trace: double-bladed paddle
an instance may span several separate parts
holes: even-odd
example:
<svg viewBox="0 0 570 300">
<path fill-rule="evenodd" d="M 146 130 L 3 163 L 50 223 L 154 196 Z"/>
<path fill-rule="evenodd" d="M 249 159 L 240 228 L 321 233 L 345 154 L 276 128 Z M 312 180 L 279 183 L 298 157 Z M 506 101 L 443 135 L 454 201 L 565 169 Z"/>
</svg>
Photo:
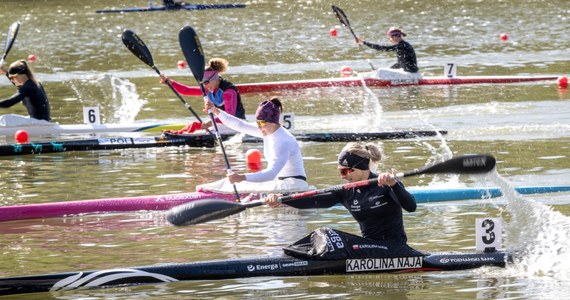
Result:
<svg viewBox="0 0 570 300">
<path fill-rule="evenodd" d="M 16 21 L 10 26 L 8 31 L 6 44 L 5 47 L 4 53 L 0 61 L 0 66 L 5 64 L 5 60 L 12 47 L 14 43 L 19 30 L 20 24 L 20 23 Z"/>
<path fill-rule="evenodd" d="M 195 30 L 190 26 L 184 26 L 179 33 L 179 41 L 183 54 L 192 73 L 195 79 L 198 83 L 205 101 L 209 101 L 206 91 L 203 84 L 203 79 L 205 71 L 205 56 L 198 36 Z M 227 169 L 227 175 L 231 174 L 232 172 L 217 124 L 214 116 L 212 110 L 207 111 L 215 130 L 215 135 L 218 141 L 223 154 Z M 235 184 L 233 186 L 236 198 L 239 202 L 240 197 Z"/>
<path fill-rule="evenodd" d="M 161 74 L 160 70 L 156 67 L 154 63 L 153 58 L 148 48 L 139 36 L 132 31 L 127 29 L 122 32 L 122 40 L 125 46 L 137 57 L 143 62 L 150 67 L 155 70 L 157 74 Z M 198 115 L 193 109 L 184 99 L 173 87 L 170 82 L 166 81 L 166 83 L 170 89 L 174 92 L 179 99 L 191 112 L 197 120 L 201 123 L 203 123 L 201 119 Z"/>
<path fill-rule="evenodd" d="M 355 39 L 356 42 L 358 42 L 358 38 L 355 33 L 346 15 L 343 10 L 338 7 L 334 5 L 331 6 L 331 7 L 333 11 L 339 20 L 342 25 L 348 28 Z M 375 68 L 370 60 L 369 59 L 367 60 L 373 71 Z"/>
<path fill-rule="evenodd" d="M 172 225 L 181 226 L 203 223 L 236 214 L 248 208 L 264 205 L 264 200 L 251 202 L 245 204 L 216 199 L 207 199 L 188 203 L 177 206 L 169 210 L 167 214 L 167 219 Z M 468 155 L 456 157 L 446 161 L 433 165 L 407 172 L 396 173 L 396 177 L 405 177 L 426 174 L 455 173 L 456 174 L 472 174 L 485 173 L 491 171 L 495 167 L 496 161 L 493 156 L 480 154 L 478 155 Z M 378 182 L 377 178 L 338 185 L 319 190 L 313 190 L 279 197 L 280 202 L 285 203 L 291 200 L 304 198 L 315 195 L 328 193 L 339 190 L 345 190 L 353 188 L 367 186 Z"/>
</svg>

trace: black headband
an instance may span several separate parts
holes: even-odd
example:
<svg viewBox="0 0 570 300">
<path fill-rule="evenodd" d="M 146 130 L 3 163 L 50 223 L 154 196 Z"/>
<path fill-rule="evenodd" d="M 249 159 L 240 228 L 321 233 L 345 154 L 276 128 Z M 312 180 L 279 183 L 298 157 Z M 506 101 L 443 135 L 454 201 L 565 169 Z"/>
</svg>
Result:
<svg viewBox="0 0 570 300">
<path fill-rule="evenodd" d="M 27 69 L 27 67 L 23 64 L 21 65 L 20 65 L 9 68 L 8 73 L 10 75 L 16 75 L 26 73 Z"/>
<path fill-rule="evenodd" d="M 370 159 L 351 153 L 351 152 L 344 151 L 339 154 L 338 159 L 338 164 L 341 166 L 349 168 L 354 168 L 362 170 L 369 170 L 369 165 Z"/>
</svg>

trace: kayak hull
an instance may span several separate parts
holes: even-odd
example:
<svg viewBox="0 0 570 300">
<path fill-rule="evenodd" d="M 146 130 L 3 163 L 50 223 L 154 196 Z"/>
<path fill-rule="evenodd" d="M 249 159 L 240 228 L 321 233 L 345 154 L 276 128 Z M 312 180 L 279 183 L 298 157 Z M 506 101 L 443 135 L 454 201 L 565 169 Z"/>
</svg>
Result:
<svg viewBox="0 0 570 300">
<path fill-rule="evenodd" d="M 199 147 L 214 147 L 215 143 L 212 137 L 203 133 L 202 135 L 173 136 L 169 137 L 165 136 L 153 137 L 117 137 L 90 139 L 54 141 L 44 142 L 36 142 L 21 144 L 0 145 L 0 156 L 6 156 L 53 153 L 57 153 L 74 151 L 107 150 L 141 148 L 180 146 Z"/>
<path fill-rule="evenodd" d="M 119 269 L 96 271 L 76 272 L 7 278 L 0 279 L 0 295 L 5 295 L 53 291 L 82 288 L 107 287 L 195 280 L 208 280 L 274 276 L 278 277 L 370 273 L 393 273 L 431 271 L 448 271 L 478 268 L 484 266 L 491 266 L 504 267 L 509 259 L 504 251 L 492 251 L 490 252 L 453 252 L 428 254 L 424 256 L 402 257 L 378 257 L 351 259 L 329 260 L 307 260 L 284 256 L 221 260 L 198 262 L 165 264 Z"/>
<path fill-rule="evenodd" d="M 154 5 L 146 7 L 135 7 L 119 9 L 106 9 L 96 10 L 97 13 L 115 13 L 138 12 L 165 11 L 188 10 L 195 10 L 218 9 L 243 8 L 245 8 L 247 4 L 183 4 L 181 5 L 170 6 L 158 5 Z"/>
<path fill-rule="evenodd" d="M 298 80 L 241 84 L 237 84 L 236 87 L 241 94 L 254 93 L 262 93 L 286 90 L 299 90 L 313 88 L 340 87 L 359 87 L 364 85 L 368 87 L 389 87 L 408 86 L 431 85 L 453 85 L 476 84 L 504 84 L 545 81 L 556 81 L 559 76 L 460 76 L 453 78 L 449 78 L 442 76 L 437 76 L 429 77 L 427 76 L 420 79 L 381 79 L 366 77 L 349 77 L 322 79 L 306 80 Z M 202 96 L 201 91 L 199 87 L 191 87 L 188 92 L 187 96 Z"/>
</svg>

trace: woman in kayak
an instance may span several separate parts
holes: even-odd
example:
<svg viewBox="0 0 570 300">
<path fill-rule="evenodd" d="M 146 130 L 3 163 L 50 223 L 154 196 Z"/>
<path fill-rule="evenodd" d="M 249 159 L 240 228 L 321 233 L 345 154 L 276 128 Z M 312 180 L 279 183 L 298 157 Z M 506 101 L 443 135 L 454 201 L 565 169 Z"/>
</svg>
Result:
<svg viewBox="0 0 570 300">
<path fill-rule="evenodd" d="M 44 123 L 51 120 L 49 101 L 42 84 L 36 80 L 34 75 L 25 60 L 18 60 L 10 65 L 8 71 L 2 66 L 0 66 L 0 73 L 6 74 L 9 79 L 18 89 L 16 93 L 7 99 L 0 100 L 0 107 L 7 108 L 12 106 L 20 102 L 26 107 L 29 117 L 25 117 L 13 114 L 5 115 L 0 118 L 0 125 L 21 125 L 33 123 Z"/>
<path fill-rule="evenodd" d="M 373 49 L 381 51 L 389 51 L 396 52 L 397 56 L 397 63 L 391 66 L 392 69 L 402 69 L 406 72 L 413 73 L 417 73 L 419 69 L 417 65 L 416 55 L 413 46 L 403 39 L 406 35 L 403 31 L 396 27 L 392 27 L 387 31 L 387 35 L 392 45 L 388 46 L 380 45 L 371 43 L 357 38 L 357 44 L 361 45 L 365 45 Z"/>
<path fill-rule="evenodd" d="M 228 64 L 227 60 L 220 58 L 211 58 L 205 70 L 204 76 L 202 82 L 207 91 L 209 100 L 215 104 L 216 108 L 220 109 L 238 118 L 245 120 L 245 111 L 240 94 L 234 84 L 219 75 L 228 69 Z M 161 74 L 161 83 L 169 82 L 176 91 L 184 95 L 193 95 L 192 88 L 188 86 L 175 81 L 169 78 L 165 75 Z M 206 129 L 212 126 L 211 120 L 209 120 L 203 123 L 197 122 L 188 125 L 181 130 L 169 132 L 180 134 L 181 133 L 191 133 L 199 129 Z"/>
<path fill-rule="evenodd" d="M 346 145 L 338 156 L 338 170 L 341 177 L 349 182 L 354 182 L 378 177 L 378 184 L 344 190 L 338 190 L 331 193 L 320 194 L 293 200 L 287 201 L 287 205 L 300 209 L 317 208 L 328 208 L 338 204 L 343 205 L 360 225 L 360 229 L 363 237 L 371 240 L 388 242 L 392 244 L 407 245 L 407 238 L 403 223 L 402 208 L 411 213 L 416 210 L 415 198 L 407 191 L 402 183 L 393 176 L 394 172 L 385 172 L 377 174 L 371 170 L 370 164 L 379 162 L 381 155 L 379 150 L 373 143 L 363 144 L 351 142 Z M 264 201 L 271 207 L 279 207 L 278 194 L 271 194 Z"/>
<path fill-rule="evenodd" d="M 267 167 L 259 172 L 242 174 L 232 173 L 224 181 L 232 184 L 237 183 L 236 187 L 240 193 L 252 193 L 258 190 L 264 192 L 276 190 L 283 191 L 304 191 L 309 189 L 299 144 L 291 133 L 280 125 L 280 117 L 283 107 L 279 99 L 273 98 L 259 104 L 255 114 L 256 124 L 249 123 L 230 114 L 220 109 L 211 101 L 205 102 L 204 112 L 211 110 L 223 124 L 232 129 L 249 135 L 263 139 L 263 151 L 264 157 L 267 162 Z M 200 185 L 197 190 L 208 190 L 208 185 Z"/>
</svg>

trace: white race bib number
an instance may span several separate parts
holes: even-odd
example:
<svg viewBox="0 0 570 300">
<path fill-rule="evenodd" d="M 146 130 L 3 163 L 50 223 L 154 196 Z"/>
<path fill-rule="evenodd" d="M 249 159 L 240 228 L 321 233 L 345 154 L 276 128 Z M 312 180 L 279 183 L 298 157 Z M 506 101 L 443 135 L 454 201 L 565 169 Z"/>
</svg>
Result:
<svg viewBox="0 0 570 300">
<path fill-rule="evenodd" d="M 457 68 L 455 64 L 453 63 L 448 63 L 445 65 L 444 72 L 444 76 L 448 77 L 449 78 L 455 78 L 457 73 Z"/>
<path fill-rule="evenodd" d="M 476 251 L 483 251 L 493 249 L 500 249 L 502 240 L 502 220 L 499 218 L 477 218 L 476 221 Z"/>
<path fill-rule="evenodd" d="M 293 133 L 295 129 L 294 122 L 295 117 L 293 113 L 282 113 L 280 116 L 280 122 L 282 126 L 283 127 L 289 131 Z"/>
<path fill-rule="evenodd" d="M 101 124 L 100 121 L 100 111 L 98 106 L 96 107 L 83 107 L 84 124 Z"/>
</svg>

